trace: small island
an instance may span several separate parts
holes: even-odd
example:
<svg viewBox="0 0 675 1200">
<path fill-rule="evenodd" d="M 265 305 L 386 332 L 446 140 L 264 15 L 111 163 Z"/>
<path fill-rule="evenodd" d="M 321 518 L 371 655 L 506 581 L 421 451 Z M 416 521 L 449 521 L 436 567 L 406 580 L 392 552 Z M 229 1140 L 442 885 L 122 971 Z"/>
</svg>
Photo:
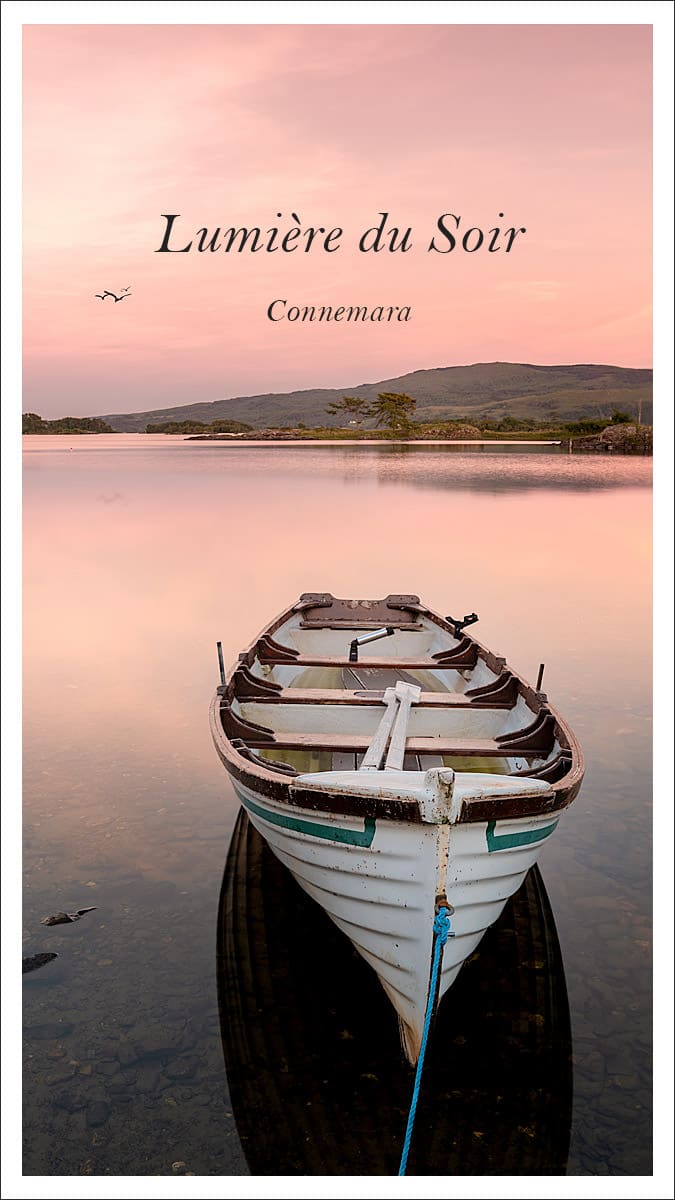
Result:
<svg viewBox="0 0 675 1200">
<path fill-rule="evenodd" d="M 111 434 L 117 432 L 104 419 L 92 417 L 65 417 L 53 420 L 45 420 L 36 413 L 23 413 L 22 418 L 22 434 L 93 434 L 106 433 Z"/>
</svg>

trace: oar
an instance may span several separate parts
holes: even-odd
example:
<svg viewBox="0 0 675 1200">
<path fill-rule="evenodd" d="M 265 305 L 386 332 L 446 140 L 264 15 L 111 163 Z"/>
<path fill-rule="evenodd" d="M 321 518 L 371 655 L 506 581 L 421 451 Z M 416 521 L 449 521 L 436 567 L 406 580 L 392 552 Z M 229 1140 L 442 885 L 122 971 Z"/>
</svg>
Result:
<svg viewBox="0 0 675 1200">
<path fill-rule="evenodd" d="M 422 691 L 418 685 L 398 681 L 395 688 L 395 694 L 398 699 L 399 705 L 391 737 L 390 745 L 385 764 L 385 770 L 402 770 L 405 753 L 407 734 L 411 705 L 419 700 Z"/>
<path fill-rule="evenodd" d="M 360 765 L 359 770 L 364 771 L 379 771 L 382 762 L 391 730 L 395 719 L 398 703 L 398 697 L 394 688 L 386 688 L 383 697 L 386 707 L 377 729 Z"/>
</svg>

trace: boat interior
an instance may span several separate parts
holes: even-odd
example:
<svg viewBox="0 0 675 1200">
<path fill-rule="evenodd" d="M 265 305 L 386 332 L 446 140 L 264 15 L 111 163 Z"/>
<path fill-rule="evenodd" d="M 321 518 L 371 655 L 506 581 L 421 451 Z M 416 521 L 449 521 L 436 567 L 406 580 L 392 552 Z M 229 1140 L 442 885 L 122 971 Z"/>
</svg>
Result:
<svg viewBox="0 0 675 1200">
<path fill-rule="evenodd" d="M 477 619 L 474 614 L 463 621 L 434 619 L 415 596 L 390 596 L 381 601 L 345 601 L 323 594 L 305 594 L 285 621 L 258 639 L 241 658 L 228 684 L 220 689 L 223 732 L 241 756 L 284 775 L 383 768 L 424 772 L 433 767 L 535 778 L 552 783 L 566 775 L 572 764 L 571 748 L 543 693 L 534 691 L 507 668 L 505 660 L 482 648 L 462 628 Z"/>
</svg>

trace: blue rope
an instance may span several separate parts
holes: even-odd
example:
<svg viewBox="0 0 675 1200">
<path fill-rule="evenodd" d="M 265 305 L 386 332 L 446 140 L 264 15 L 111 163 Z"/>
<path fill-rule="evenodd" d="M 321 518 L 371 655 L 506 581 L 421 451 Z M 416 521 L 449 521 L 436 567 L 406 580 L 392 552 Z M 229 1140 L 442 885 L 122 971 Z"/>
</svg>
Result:
<svg viewBox="0 0 675 1200">
<path fill-rule="evenodd" d="M 401 1160 L 398 1175 L 402 1176 L 406 1174 L 407 1161 L 413 1130 L 422 1076 L 427 1041 L 436 999 L 438 978 L 442 949 L 450 936 L 454 936 L 450 930 L 449 911 L 447 907 L 440 907 L 435 917 L 433 926 L 434 946 L 428 999 L 420 1051 L 418 1059 L 412 1099 Z"/>
</svg>

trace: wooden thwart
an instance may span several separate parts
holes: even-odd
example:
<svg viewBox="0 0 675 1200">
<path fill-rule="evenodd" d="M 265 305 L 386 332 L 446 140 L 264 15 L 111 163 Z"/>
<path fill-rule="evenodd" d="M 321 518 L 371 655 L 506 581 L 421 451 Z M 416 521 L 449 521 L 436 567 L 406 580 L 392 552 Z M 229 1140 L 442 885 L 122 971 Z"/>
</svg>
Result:
<svg viewBox="0 0 675 1200">
<path fill-rule="evenodd" d="M 460 659 L 449 661 L 441 661 L 430 658 L 390 658 L 365 656 L 358 661 L 361 666 L 400 670 L 464 670 L 474 666 L 474 660 L 468 661 Z M 288 666 L 306 667 L 313 666 L 347 668 L 353 665 L 347 657 L 304 655 L 282 657 L 272 656 L 260 653 L 260 661 L 263 666 Z"/>
<path fill-rule="evenodd" d="M 541 711 L 529 726 L 499 734 L 494 738 L 465 739 L 428 736 L 406 738 L 410 706 L 421 693 L 415 685 L 399 682 L 395 688 L 388 688 L 385 694 L 386 709 L 374 736 L 323 732 L 309 733 L 277 732 L 271 727 L 257 723 L 234 711 L 228 702 L 221 703 L 221 720 L 228 738 L 240 738 L 251 748 L 263 747 L 287 749 L 331 750 L 335 752 L 364 753 L 375 747 L 367 762 L 367 767 L 378 770 L 390 735 L 397 751 L 392 755 L 392 769 L 401 769 L 400 761 L 404 754 L 425 754 L 547 758 L 553 749 L 556 733 L 556 720 L 551 712 Z M 394 723 L 397 719 L 398 724 L 394 738 Z"/>
<path fill-rule="evenodd" d="M 538 749 L 510 749 L 508 744 L 501 744 L 490 738 L 469 740 L 462 738 L 428 737 L 413 737 L 406 738 L 406 752 L 412 754 L 431 754 L 479 757 L 510 757 L 515 754 L 525 757 L 540 757 L 543 753 Z M 246 743 L 253 748 L 257 746 L 277 750 L 323 750 L 348 753 L 365 753 L 371 745 L 371 739 L 366 735 L 282 733 L 276 733 L 272 739 L 257 739 L 254 732 L 246 736 Z"/>
</svg>

